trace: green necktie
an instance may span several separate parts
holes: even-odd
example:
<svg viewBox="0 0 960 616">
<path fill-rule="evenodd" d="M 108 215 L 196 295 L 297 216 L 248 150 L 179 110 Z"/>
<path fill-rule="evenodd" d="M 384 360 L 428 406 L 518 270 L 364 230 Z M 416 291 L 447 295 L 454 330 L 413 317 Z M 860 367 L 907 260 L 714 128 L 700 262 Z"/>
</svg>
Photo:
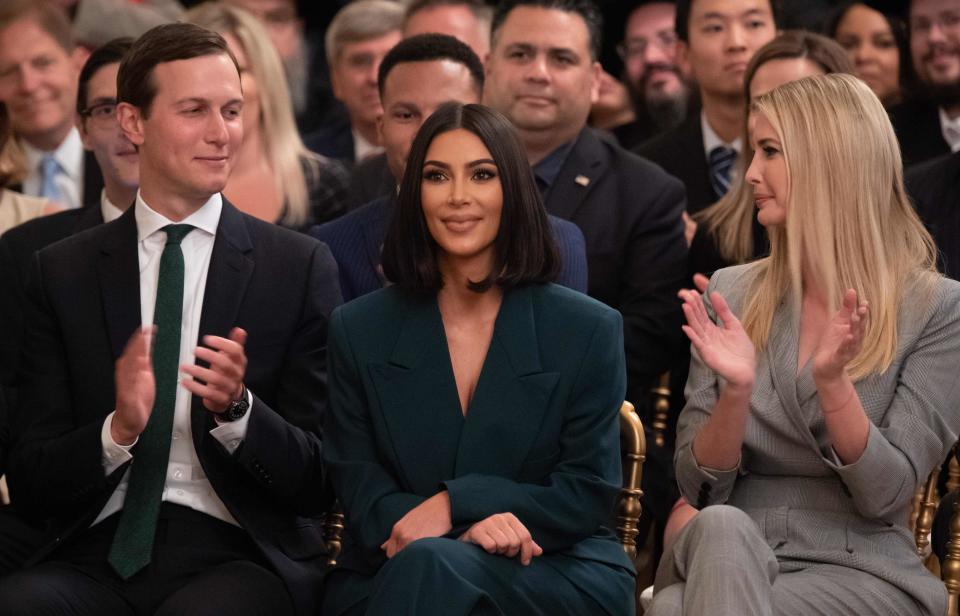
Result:
<svg viewBox="0 0 960 616">
<path fill-rule="evenodd" d="M 195 227 L 181 224 L 164 226 L 167 238 L 160 262 L 154 318 L 157 328 L 154 340 L 152 357 L 155 382 L 155 401 L 148 424 L 139 438 L 131 466 L 128 488 L 120 518 L 107 560 L 121 577 L 127 580 L 150 562 L 168 462 L 178 380 L 184 280 L 184 259 L 180 244 L 183 239 Z"/>
</svg>

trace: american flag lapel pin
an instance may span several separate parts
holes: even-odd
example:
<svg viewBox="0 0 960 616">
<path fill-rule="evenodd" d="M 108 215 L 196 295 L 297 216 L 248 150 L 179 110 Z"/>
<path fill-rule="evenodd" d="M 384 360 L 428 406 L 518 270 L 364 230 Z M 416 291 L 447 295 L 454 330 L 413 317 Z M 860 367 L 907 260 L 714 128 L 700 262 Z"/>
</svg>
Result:
<svg viewBox="0 0 960 616">
<path fill-rule="evenodd" d="M 574 181 L 579 185 L 584 187 L 588 186 L 590 182 L 590 178 L 583 175 L 577 175 Z"/>
</svg>

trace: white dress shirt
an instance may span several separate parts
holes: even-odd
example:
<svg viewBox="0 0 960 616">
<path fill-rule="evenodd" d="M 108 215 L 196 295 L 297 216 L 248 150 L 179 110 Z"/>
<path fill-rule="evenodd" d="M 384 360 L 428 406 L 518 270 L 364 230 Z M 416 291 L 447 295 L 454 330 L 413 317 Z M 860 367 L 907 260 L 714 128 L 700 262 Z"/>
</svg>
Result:
<svg viewBox="0 0 960 616">
<path fill-rule="evenodd" d="M 354 160 L 357 164 L 370 157 L 378 155 L 384 151 L 383 146 L 378 146 L 365 139 L 359 132 L 351 129 L 354 145 Z"/>
<path fill-rule="evenodd" d="M 100 203 L 103 222 L 107 223 L 117 219 L 123 214 L 124 210 L 118 207 L 109 200 L 104 189 L 101 193 L 101 198 Z"/>
<path fill-rule="evenodd" d="M 171 446 L 162 500 L 191 508 L 232 524 L 238 525 L 206 477 L 194 447 L 191 423 L 191 393 L 178 384 L 175 405 Z M 222 196 L 216 193 L 199 210 L 177 224 L 191 224 L 195 229 L 185 236 L 181 244 L 184 257 L 184 297 L 180 344 L 180 364 L 193 364 L 208 270 L 216 232 L 222 209 Z M 166 242 L 166 233 L 160 229 L 174 223 L 150 208 L 138 193 L 134 206 L 138 235 L 138 251 L 142 324 L 146 326 L 153 322 L 161 255 Z M 134 457 L 131 450 L 134 445 L 122 446 L 113 441 L 110 430 L 113 412 L 104 421 L 101 434 L 104 471 L 109 474 Z M 209 432 L 232 454 L 245 437 L 250 415 L 253 411 L 252 406 L 240 421 L 220 424 Z M 95 524 L 122 508 L 129 479 L 129 469 L 97 518 Z M 248 402 L 252 402 L 252 394 L 248 392 Z"/>
<path fill-rule="evenodd" d="M 78 130 L 74 126 L 57 149 L 52 152 L 53 156 L 60 166 L 62 171 L 55 176 L 55 183 L 59 189 L 61 197 L 57 202 L 63 207 L 69 209 L 75 209 L 82 206 L 83 182 L 84 150 Z M 42 179 L 40 167 L 43 156 L 48 153 L 35 148 L 24 140 L 20 140 L 24 151 L 28 172 L 22 184 L 22 193 L 39 197 L 42 186 Z"/>
<path fill-rule="evenodd" d="M 952 152 L 960 151 L 960 114 L 955 118 L 951 119 L 942 107 L 938 109 L 942 134 L 945 140 L 949 146 Z"/>
<path fill-rule="evenodd" d="M 738 136 L 733 142 L 727 143 L 718 135 L 710 125 L 705 112 L 701 111 L 701 125 L 702 129 L 704 150 L 708 161 L 711 153 L 710 152 L 717 147 L 726 147 L 734 149 L 738 153 L 742 150 L 742 139 Z"/>
</svg>

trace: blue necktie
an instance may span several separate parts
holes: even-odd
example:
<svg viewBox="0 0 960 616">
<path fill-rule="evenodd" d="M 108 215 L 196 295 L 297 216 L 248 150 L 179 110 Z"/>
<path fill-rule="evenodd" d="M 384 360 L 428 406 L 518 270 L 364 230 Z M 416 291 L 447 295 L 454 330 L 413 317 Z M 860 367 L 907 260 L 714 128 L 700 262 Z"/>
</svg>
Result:
<svg viewBox="0 0 960 616">
<path fill-rule="evenodd" d="M 730 187 L 732 169 L 737 157 L 737 151 L 732 148 L 724 146 L 719 146 L 712 149 L 709 154 L 710 178 L 712 187 L 717 199 L 723 197 L 728 191 Z"/>
<path fill-rule="evenodd" d="M 137 444 L 124 504 L 108 557 L 108 561 L 123 579 L 128 579 L 149 563 L 151 558 L 169 455 L 177 387 L 185 267 L 181 244 L 184 237 L 194 229 L 192 225 L 178 224 L 164 227 L 167 239 L 160 262 L 154 320 L 157 328 L 152 350 L 153 368 L 156 386 L 155 400 L 150 419 Z"/>
<path fill-rule="evenodd" d="M 60 202 L 62 198 L 61 192 L 55 181 L 57 176 L 62 170 L 60 165 L 52 154 L 47 153 L 42 156 L 40 163 L 41 183 L 41 187 L 39 196 L 43 197 L 51 201 Z"/>
</svg>

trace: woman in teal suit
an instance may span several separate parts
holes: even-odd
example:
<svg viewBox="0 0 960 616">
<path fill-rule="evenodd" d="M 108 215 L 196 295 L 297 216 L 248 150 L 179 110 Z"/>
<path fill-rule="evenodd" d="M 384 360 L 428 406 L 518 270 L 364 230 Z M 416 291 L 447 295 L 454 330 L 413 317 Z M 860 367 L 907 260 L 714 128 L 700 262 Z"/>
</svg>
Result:
<svg viewBox="0 0 960 616">
<path fill-rule="evenodd" d="M 607 527 L 621 482 L 617 417 L 626 387 L 620 314 L 584 295 L 548 283 L 558 263 L 547 220 L 523 150 L 506 118 L 480 105 L 449 105 L 438 110 L 423 126 L 412 147 L 394 221 L 383 248 L 384 272 L 394 285 L 346 304 L 332 316 L 329 339 L 330 411 L 325 426 L 325 459 L 347 519 L 342 554 L 325 587 L 324 614 L 631 614 L 635 571 Z"/>
</svg>

